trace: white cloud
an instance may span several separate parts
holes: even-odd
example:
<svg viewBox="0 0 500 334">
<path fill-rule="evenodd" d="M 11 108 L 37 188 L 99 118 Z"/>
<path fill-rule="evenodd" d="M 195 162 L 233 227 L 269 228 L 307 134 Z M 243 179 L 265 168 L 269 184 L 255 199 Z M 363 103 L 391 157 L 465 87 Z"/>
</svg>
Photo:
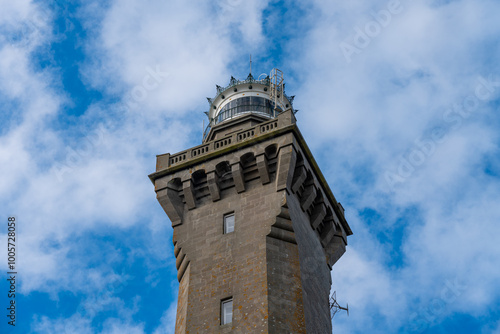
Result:
<svg viewBox="0 0 500 334">
<path fill-rule="evenodd" d="M 245 47 L 263 40 L 261 29 L 254 29 L 261 26 L 261 10 L 265 2 L 222 1 L 214 6 L 204 1 L 189 4 L 181 1 L 154 1 L 146 3 L 133 0 L 122 2 L 114 2 L 106 12 L 101 24 L 102 28 L 95 40 L 88 47 L 90 55 L 96 55 L 93 62 L 87 66 L 84 73 L 89 84 L 112 93 L 126 92 L 141 99 L 141 95 L 135 88 L 141 85 L 148 74 L 147 68 L 159 69 L 163 73 L 168 73 L 168 77 L 154 89 L 148 91 L 147 97 L 140 105 L 140 109 L 147 109 L 149 116 L 159 113 L 166 115 L 181 115 L 194 108 L 207 108 L 203 97 L 215 95 L 214 82 L 228 81 L 229 75 L 227 67 L 232 62 L 238 47 Z M 233 13 L 242 13 L 234 17 Z"/>
<path fill-rule="evenodd" d="M 144 324 L 134 324 L 127 320 L 125 320 L 114 318 L 107 319 L 104 323 L 102 331 L 97 332 L 93 327 L 90 319 L 82 317 L 78 315 L 73 315 L 72 317 L 68 318 L 51 319 L 47 317 L 42 317 L 36 320 L 34 327 L 34 331 L 37 333 L 45 333 L 49 334 L 53 333 L 76 334 L 97 333 L 104 334 L 119 334 L 123 333 L 138 334 L 144 334 Z"/>
<path fill-rule="evenodd" d="M 344 312 L 340 312 L 333 320 L 334 331 L 343 332 L 357 332 L 367 328 L 375 329 L 380 327 L 375 323 L 383 323 L 385 332 L 394 332 L 404 321 L 401 316 L 408 308 L 407 291 L 397 274 L 387 269 L 387 264 L 391 261 L 392 251 L 386 248 L 372 235 L 373 231 L 358 217 L 351 219 L 350 224 L 356 232 L 357 243 L 364 247 L 349 247 L 344 255 L 335 265 L 332 272 L 332 290 L 337 291 L 337 300 L 341 306 L 349 305 L 349 319 Z"/>
<path fill-rule="evenodd" d="M 177 311 L 177 301 L 175 300 L 170 306 L 163 314 L 160 321 L 160 325 L 158 327 L 154 332 L 154 334 L 171 334 L 175 333 L 176 309 Z"/>
<path fill-rule="evenodd" d="M 35 324 L 33 330 L 35 333 L 60 334 L 58 333 L 71 334 L 81 334 L 94 333 L 91 324 L 91 320 L 82 317 L 78 315 L 75 315 L 70 318 L 66 319 L 57 319 L 53 320 L 47 317 L 42 317 L 35 320 Z"/>
<path fill-rule="evenodd" d="M 144 329 L 142 324 L 132 324 L 128 322 L 123 322 L 119 320 L 110 319 L 105 322 L 104 330 L 101 332 L 104 334 L 120 334 L 124 333 L 137 334 L 144 334 Z"/>
</svg>

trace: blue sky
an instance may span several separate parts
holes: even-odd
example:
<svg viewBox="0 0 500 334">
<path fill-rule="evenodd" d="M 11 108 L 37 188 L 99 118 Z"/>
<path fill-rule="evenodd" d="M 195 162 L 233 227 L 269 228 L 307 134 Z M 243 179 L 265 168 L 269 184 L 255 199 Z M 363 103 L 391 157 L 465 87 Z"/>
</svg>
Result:
<svg viewBox="0 0 500 334">
<path fill-rule="evenodd" d="M 333 288 L 341 305 L 349 303 L 350 315 L 336 314 L 333 323 L 335 333 L 500 333 L 500 108 L 500 2 L 491 0 L 430 1 L 248 1 L 238 0 L 202 1 L 0 1 L 0 241 L 0 249 L 6 250 L 7 216 L 18 218 L 18 314 L 16 330 L 7 327 L 4 315 L 0 325 L 3 333 L 173 333 L 177 288 L 170 223 L 157 201 L 147 175 L 155 170 L 155 154 L 174 153 L 200 143 L 207 96 L 215 96 L 215 84 L 226 85 L 231 75 L 244 79 L 248 74 L 248 55 L 252 54 L 254 76 L 277 67 L 284 71 L 288 95 L 295 95 L 298 124 L 332 189 L 344 207 L 353 232 L 346 253 L 332 271 Z M 6 260 L 0 261 L 0 308 L 7 304 Z"/>
</svg>

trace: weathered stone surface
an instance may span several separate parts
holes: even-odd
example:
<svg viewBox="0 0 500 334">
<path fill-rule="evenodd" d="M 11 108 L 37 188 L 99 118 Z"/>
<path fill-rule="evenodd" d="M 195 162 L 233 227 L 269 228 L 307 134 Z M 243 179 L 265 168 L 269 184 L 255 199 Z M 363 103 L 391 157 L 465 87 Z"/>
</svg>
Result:
<svg viewBox="0 0 500 334">
<path fill-rule="evenodd" d="M 184 275 L 179 284 L 178 303 L 177 307 L 176 322 L 176 326 L 175 333 L 178 334 L 182 333 L 186 333 L 187 310 L 188 306 L 188 300 L 189 280 L 190 276 L 189 265 L 186 270 L 186 275 Z"/>
</svg>

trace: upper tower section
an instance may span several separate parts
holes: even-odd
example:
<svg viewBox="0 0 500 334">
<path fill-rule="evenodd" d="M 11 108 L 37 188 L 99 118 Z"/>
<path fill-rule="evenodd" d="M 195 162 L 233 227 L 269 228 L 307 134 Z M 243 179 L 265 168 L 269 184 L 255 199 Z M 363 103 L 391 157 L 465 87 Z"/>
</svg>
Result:
<svg viewBox="0 0 500 334">
<path fill-rule="evenodd" d="M 352 232 L 344 216 L 344 209 L 334 196 L 297 126 L 292 105 L 293 98 L 285 95 L 283 76 L 279 70 L 273 70 L 270 76 L 256 80 L 250 75 L 243 81 L 232 78 L 228 87 L 219 87 L 216 98 L 210 99 L 209 124 L 201 144 L 171 155 L 167 153 L 157 156 L 156 171 L 149 176 L 154 185 L 157 199 L 172 222 L 175 261 L 179 280 L 179 293 L 175 333 L 331 333 L 331 315 L 328 300 L 331 287 L 331 268 L 346 251 L 347 238 Z"/>
<path fill-rule="evenodd" d="M 294 97 L 285 95 L 285 86 L 283 78 L 283 73 L 277 69 L 273 69 L 270 75 L 260 79 L 255 79 L 250 72 L 246 80 L 239 80 L 231 77 L 229 85 L 225 87 L 216 85 L 217 93 L 214 98 L 207 98 L 210 106 L 207 115 L 209 119 L 209 123 L 203 135 L 203 142 L 221 138 L 232 130 L 242 116 L 252 115 L 253 122 L 248 125 L 252 125 L 275 118 L 280 114 L 288 110 L 295 112 L 292 105 Z"/>
</svg>

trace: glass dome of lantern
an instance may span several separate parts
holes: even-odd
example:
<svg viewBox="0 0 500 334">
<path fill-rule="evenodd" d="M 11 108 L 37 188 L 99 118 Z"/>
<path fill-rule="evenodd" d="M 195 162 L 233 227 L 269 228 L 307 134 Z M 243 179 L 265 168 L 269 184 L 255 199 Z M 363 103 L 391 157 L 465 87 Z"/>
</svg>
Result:
<svg viewBox="0 0 500 334">
<path fill-rule="evenodd" d="M 294 96 L 287 96 L 284 91 L 283 73 L 277 69 L 273 69 L 270 76 L 266 76 L 262 79 L 255 79 L 250 73 L 245 80 L 238 80 L 231 76 L 229 85 L 225 87 L 216 86 L 217 94 L 214 98 L 207 98 L 210 108 L 206 113 L 209 119 L 209 123 L 203 134 L 204 141 L 212 127 L 220 124 L 248 114 L 255 114 L 270 119 L 274 118 L 285 110 L 293 109 L 293 102 Z"/>
</svg>

